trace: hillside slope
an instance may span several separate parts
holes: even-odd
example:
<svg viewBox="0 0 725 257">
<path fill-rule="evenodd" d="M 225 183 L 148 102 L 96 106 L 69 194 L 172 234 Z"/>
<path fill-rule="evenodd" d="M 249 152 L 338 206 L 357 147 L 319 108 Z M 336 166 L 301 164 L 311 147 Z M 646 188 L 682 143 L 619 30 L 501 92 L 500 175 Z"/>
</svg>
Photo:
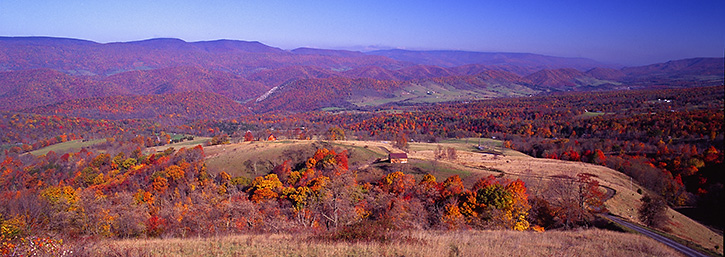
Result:
<svg viewBox="0 0 725 257">
<path fill-rule="evenodd" d="M 38 106 L 57 103 L 63 101 L 75 99 L 107 96 L 112 95 L 126 95 L 131 94 L 129 90 L 116 84 L 95 80 L 91 78 L 83 76 L 72 76 L 54 70 L 46 69 L 38 69 L 34 70 L 26 70 L 14 72 L 0 72 L 0 110 L 16 110 Z"/>
<path fill-rule="evenodd" d="M 238 102 L 257 97 L 269 88 L 258 82 L 248 80 L 240 76 L 226 72 L 202 69 L 197 67 L 174 67 L 151 70 L 142 70 L 125 72 L 106 77 L 69 75 L 55 70 L 45 69 L 0 72 L 0 110 L 16 110 L 32 108 L 77 99 L 120 96 L 125 95 L 150 95 L 173 94 L 192 91 L 216 93 Z"/>
<path fill-rule="evenodd" d="M 247 109 L 234 101 L 218 94 L 206 92 L 182 92 L 170 94 L 134 96 L 113 96 L 70 100 L 50 105 L 28 109 L 23 111 L 41 114 L 50 114 L 101 119 L 153 119 L 157 121 L 168 122 L 182 120 L 188 121 L 200 119 L 214 119 L 234 117 L 251 113 Z"/>
<path fill-rule="evenodd" d="M 471 64 L 498 65 L 510 65 L 540 69 L 572 68 L 586 70 L 596 67 L 614 67 L 590 59 L 582 58 L 574 58 L 558 57 L 527 53 L 484 52 L 444 50 L 422 51 L 417 51 L 397 49 L 391 50 L 383 50 L 368 52 L 368 54 L 384 56 L 401 61 L 418 64 L 439 66 L 444 67 L 453 67 Z"/>
<path fill-rule="evenodd" d="M 435 160 L 434 151 L 439 146 L 456 148 L 458 158 L 452 161 L 446 160 L 441 161 L 453 165 L 463 172 L 471 172 L 473 177 L 480 177 L 492 174 L 510 179 L 515 179 L 519 178 L 525 181 L 530 193 L 535 195 L 541 193 L 551 186 L 556 186 L 553 182 L 564 177 L 577 177 L 577 174 L 583 173 L 594 174 L 597 181 L 602 185 L 616 190 L 613 197 L 605 202 L 606 207 L 610 213 L 640 224 L 637 212 L 642 195 L 637 190 L 647 190 L 632 182 L 631 178 L 622 173 L 603 166 L 585 163 L 549 159 L 535 158 L 507 149 L 505 155 L 495 156 L 491 154 L 472 152 L 473 143 L 468 144 L 465 140 L 452 140 L 435 144 L 421 143 L 411 143 L 408 158 L 431 161 Z M 668 207 L 667 216 L 671 218 L 666 227 L 676 236 L 696 243 L 715 252 L 723 254 L 723 235 L 714 232 L 705 226 Z M 378 142 L 358 142 L 350 141 L 346 143 L 357 146 L 364 145 L 371 149 L 383 148 L 393 150 L 392 145 Z M 501 173 L 491 171 L 500 169 Z"/>
<path fill-rule="evenodd" d="M 255 97 L 269 89 L 261 83 L 250 81 L 240 76 L 231 73 L 213 70 L 207 70 L 197 67 L 174 67 L 153 70 L 139 71 L 131 71 L 118 74 L 107 77 L 102 81 L 107 81 L 123 87 L 134 94 L 139 95 L 162 94 L 176 93 L 192 91 L 209 92 L 220 94 L 234 100 L 241 101 Z"/>
</svg>

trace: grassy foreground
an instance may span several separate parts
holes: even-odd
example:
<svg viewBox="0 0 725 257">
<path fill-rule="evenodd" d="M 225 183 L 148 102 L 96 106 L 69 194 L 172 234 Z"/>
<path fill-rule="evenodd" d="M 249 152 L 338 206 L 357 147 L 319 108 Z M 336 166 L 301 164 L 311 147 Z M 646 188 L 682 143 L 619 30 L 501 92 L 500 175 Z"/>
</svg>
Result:
<svg viewBox="0 0 725 257">
<path fill-rule="evenodd" d="M 83 250 L 74 254 L 94 256 L 591 256 L 682 256 L 673 250 L 655 241 L 639 235 L 594 229 L 575 231 L 549 231 L 544 233 L 503 231 L 416 232 L 412 232 L 408 239 L 389 243 L 369 242 L 352 243 L 348 242 L 330 242 L 315 240 L 305 235 L 285 234 L 238 235 L 215 238 L 169 239 L 106 240 L 90 244 Z"/>
</svg>

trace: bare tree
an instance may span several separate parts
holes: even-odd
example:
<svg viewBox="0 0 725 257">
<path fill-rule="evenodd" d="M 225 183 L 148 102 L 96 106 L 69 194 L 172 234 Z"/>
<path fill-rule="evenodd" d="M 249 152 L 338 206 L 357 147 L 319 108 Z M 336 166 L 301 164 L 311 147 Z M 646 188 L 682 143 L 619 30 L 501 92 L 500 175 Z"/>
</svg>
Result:
<svg viewBox="0 0 725 257">
<path fill-rule="evenodd" d="M 446 150 L 447 158 L 450 160 L 456 160 L 457 158 L 457 152 L 455 148 L 453 147 L 448 147 Z"/>
<path fill-rule="evenodd" d="M 145 204 L 137 204 L 134 199 L 132 194 L 127 192 L 123 192 L 110 197 L 109 198 L 113 214 L 116 214 L 119 218 L 115 220 L 111 227 L 112 231 L 116 236 L 126 238 L 139 236 L 145 231 L 147 231 L 145 224 L 149 217 L 148 209 Z"/>
<path fill-rule="evenodd" d="M 663 228 L 667 222 L 668 218 L 666 214 L 667 208 L 667 203 L 662 197 L 645 195 L 640 199 L 641 205 L 638 210 L 639 214 L 639 219 L 648 226 L 656 228 Z"/>
<path fill-rule="evenodd" d="M 409 145 L 407 136 L 403 133 L 399 133 L 396 137 L 393 145 L 394 147 L 407 152 L 408 150 Z"/>
<path fill-rule="evenodd" d="M 440 160 L 444 158 L 445 158 L 446 154 L 442 146 L 438 145 L 436 149 L 434 151 L 434 157 L 436 161 Z"/>
<path fill-rule="evenodd" d="M 586 226 L 592 222 L 594 218 L 593 212 L 598 212 L 603 210 L 602 202 L 604 195 L 599 186 L 597 181 L 581 174 L 575 178 L 563 175 L 552 178 L 552 182 L 548 186 L 545 193 L 545 197 L 555 211 L 555 219 L 558 225 L 568 229 L 580 226 Z"/>
<path fill-rule="evenodd" d="M 327 186 L 321 191 L 319 196 L 312 204 L 311 209 L 320 215 L 322 220 L 329 230 L 341 226 L 350 225 L 355 221 L 357 214 L 355 211 L 355 206 L 356 202 L 353 197 L 356 189 L 354 177 L 351 174 L 346 173 L 333 177 L 329 186 Z"/>
</svg>

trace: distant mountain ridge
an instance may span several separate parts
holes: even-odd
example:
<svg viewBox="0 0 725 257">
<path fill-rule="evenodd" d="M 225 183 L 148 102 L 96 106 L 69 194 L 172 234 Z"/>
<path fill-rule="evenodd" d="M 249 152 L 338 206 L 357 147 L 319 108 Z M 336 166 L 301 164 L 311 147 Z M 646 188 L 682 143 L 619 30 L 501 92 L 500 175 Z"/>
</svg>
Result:
<svg viewBox="0 0 725 257">
<path fill-rule="evenodd" d="M 723 85 L 724 58 L 693 58 L 635 67 L 619 67 L 583 58 L 568 58 L 525 53 L 495 53 L 439 50 L 435 51 L 385 50 L 368 52 L 307 48 L 284 50 L 255 41 L 221 40 L 191 42 L 170 38 L 161 38 L 130 42 L 102 43 L 76 39 L 41 37 L 0 37 L 0 110 L 40 110 L 32 108 L 72 101 L 78 106 L 86 98 L 92 106 L 100 99 L 131 101 L 126 98 L 112 98 L 116 96 L 140 97 L 150 95 L 164 95 L 191 92 L 210 93 L 239 103 L 256 112 L 279 111 L 301 111 L 332 107 L 351 109 L 388 104 L 419 104 L 450 101 L 466 101 L 496 97 L 531 95 L 545 92 Z M 213 104 L 212 100 L 202 104 Z"/>
<path fill-rule="evenodd" d="M 392 50 L 381 50 L 368 52 L 368 54 L 384 56 L 397 60 L 419 64 L 447 67 L 453 67 L 471 64 L 498 65 L 509 65 L 529 67 L 541 69 L 572 68 L 586 70 L 596 67 L 617 67 L 613 65 L 601 63 L 590 59 L 582 58 L 555 57 L 529 53 L 484 52 L 448 50 L 417 51 L 394 49 Z"/>
<path fill-rule="evenodd" d="M 265 45 L 257 42 L 230 40 L 203 41 L 190 43 L 179 39 L 169 39 L 165 38 L 128 42 L 102 44 L 83 40 L 27 37 L 21 38 L 0 37 L 0 71 L 13 71 L 31 69 L 53 69 L 72 74 L 91 75 L 110 75 L 131 70 L 156 69 L 183 66 L 198 66 L 205 69 L 226 71 L 241 75 L 248 75 L 261 69 L 268 69 L 289 66 L 316 66 L 336 70 L 343 70 L 361 66 L 374 65 L 390 69 L 403 67 L 403 63 L 385 57 L 365 55 L 354 57 L 311 54 L 298 54 Z"/>
</svg>

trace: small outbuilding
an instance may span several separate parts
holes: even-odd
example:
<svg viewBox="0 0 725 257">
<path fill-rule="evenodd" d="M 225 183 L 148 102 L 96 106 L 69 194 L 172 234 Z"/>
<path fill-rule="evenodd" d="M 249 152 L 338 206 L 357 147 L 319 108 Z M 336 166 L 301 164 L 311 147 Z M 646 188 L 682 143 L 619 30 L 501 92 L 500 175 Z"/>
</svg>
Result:
<svg viewBox="0 0 725 257">
<path fill-rule="evenodd" d="M 408 158 L 407 153 L 390 153 L 389 155 L 389 159 L 390 163 L 408 163 Z"/>
</svg>

